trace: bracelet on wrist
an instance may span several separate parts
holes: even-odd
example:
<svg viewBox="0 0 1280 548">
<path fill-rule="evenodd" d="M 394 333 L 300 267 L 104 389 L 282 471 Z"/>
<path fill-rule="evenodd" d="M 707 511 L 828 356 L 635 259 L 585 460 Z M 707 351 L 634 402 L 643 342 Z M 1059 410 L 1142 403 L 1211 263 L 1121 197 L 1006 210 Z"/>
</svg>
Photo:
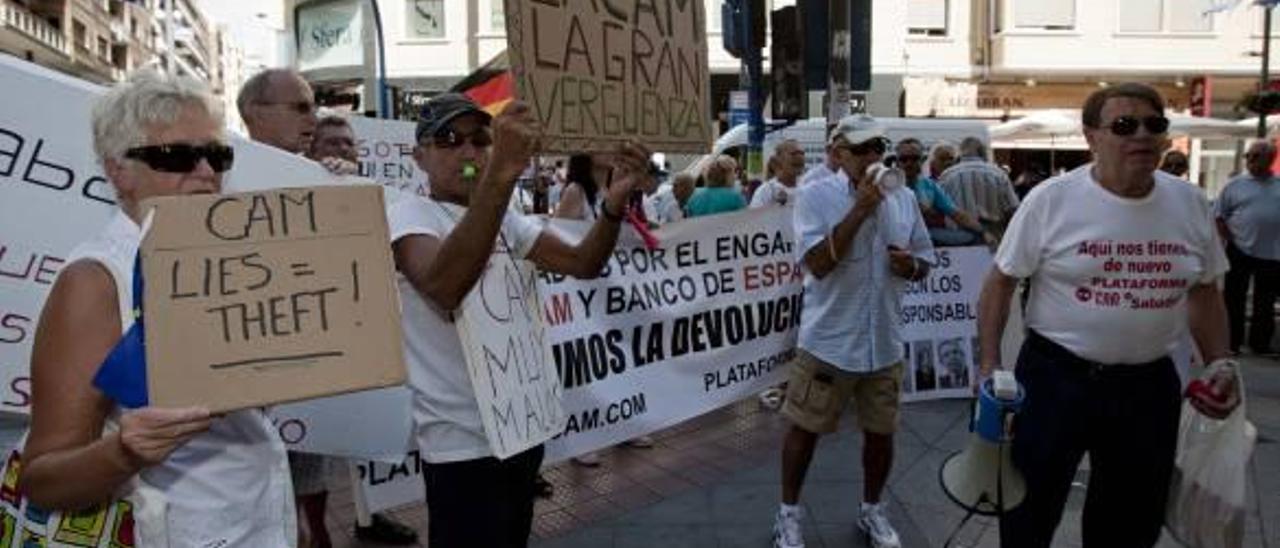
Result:
<svg viewBox="0 0 1280 548">
<path fill-rule="evenodd" d="M 607 201 L 602 204 L 601 209 L 603 217 L 607 220 L 614 223 L 621 223 L 624 218 L 622 214 L 616 214 L 610 211 L 610 207 Z"/>
</svg>

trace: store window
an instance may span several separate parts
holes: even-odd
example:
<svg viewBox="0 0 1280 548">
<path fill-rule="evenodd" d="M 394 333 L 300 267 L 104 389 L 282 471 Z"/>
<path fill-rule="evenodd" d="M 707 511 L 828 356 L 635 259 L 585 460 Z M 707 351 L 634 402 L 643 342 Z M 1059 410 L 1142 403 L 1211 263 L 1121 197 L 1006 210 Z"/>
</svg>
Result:
<svg viewBox="0 0 1280 548">
<path fill-rule="evenodd" d="M 490 27 L 493 32 L 505 33 L 505 25 L 504 0 L 490 0 L 491 4 Z"/>
<path fill-rule="evenodd" d="M 907 7 L 908 34 L 919 36 L 947 36 L 947 20 L 949 0 L 909 0 Z"/>
<path fill-rule="evenodd" d="M 411 39 L 439 39 L 445 37 L 444 0 L 408 0 L 406 5 L 407 15 L 407 36 Z"/>
<path fill-rule="evenodd" d="M 1008 0 L 1014 2 L 1013 8 L 1014 28 L 1034 28 L 1050 30 L 1070 30 L 1075 28 L 1075 0 Z"/>
<path fill-rule="evenodd" d="M 1212 7 L 1213 0 L 1117 0 L 1119 23 L 1119 31 L 1126 32 L 1159 33 L 1164 32 L 1180 33 L 1195 32 L 1209 32 L 1213 30 L 1213 16 L 1205 12 Z"/>
</svg>

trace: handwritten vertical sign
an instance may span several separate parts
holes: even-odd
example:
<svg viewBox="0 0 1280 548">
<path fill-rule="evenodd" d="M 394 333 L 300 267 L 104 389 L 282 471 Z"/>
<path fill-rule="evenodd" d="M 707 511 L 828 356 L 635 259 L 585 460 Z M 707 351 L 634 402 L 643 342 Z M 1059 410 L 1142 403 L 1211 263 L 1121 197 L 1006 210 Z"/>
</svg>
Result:
<svg viewBox="0 0 1280 548">
<path fill-rule="evenodd" d="M 709 76 L 703 0 L 572 2 L 565 0 L 505 0 L 508 48 L 519 97 L 530 104 L 545 131 L 545 150 L 552 152 L 573 152 L 610 149 L 627 139 L 642 142 L 659 151 L 695 153 L 708 153 L 714 134 L 709 121 Z"/>
<path fill-rule="evenodd" d="M 537 269 L 531 262 L 515 259 L 504 242 L 499 242 L 483 275 L 464 300 L 458 322 L 459 332 L 475 394 L 491 449 L 497 458 L 507 458 L 548 440 L 562 431 L 565 417 L 561 404 L 561 386 L 551 354 L 539 298 Z"/>
<path fill-rule="evenodd" d="M 400 384 L 405 380 L 398 301 L 393 284 L 390 249 L 381 188 L 369 185 L 299 188 L 240 194 L 156 198 L 143 203 L 144 211 L 154 208 L 152 225 L 141 247 L 145 286 L 144 306 L 150 403 L 162 406 L 204 405 L 218 412 Z"/>
</svg>

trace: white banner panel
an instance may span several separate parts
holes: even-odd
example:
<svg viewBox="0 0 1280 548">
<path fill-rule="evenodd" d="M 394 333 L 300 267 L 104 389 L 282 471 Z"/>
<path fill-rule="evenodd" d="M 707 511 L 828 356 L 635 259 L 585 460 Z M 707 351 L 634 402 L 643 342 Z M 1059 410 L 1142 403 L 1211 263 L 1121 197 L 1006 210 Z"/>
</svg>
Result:
<svg viewBox="0 0 1280 548">
<path fill-rule="evenodd" d="M 649 251 L 628 229 L 600 278 L 582 281 L 543 272 L 541 290 L 553 354 L 565 391 L 565 407 L 568 417 L 563 433 L 547 446 L 549 462 L 610 445 L 675 424 L 733 402 L 783 380 L 783 366 L 793 354 L 801 304 L 802 277 L 795 265 L 789 208 L 770 208 L 707 217 L 668 225 L 655 232 L 661 246 Z M 563 232 L 585 232 L 585 223 L 555 224 Z"/>
</svg>

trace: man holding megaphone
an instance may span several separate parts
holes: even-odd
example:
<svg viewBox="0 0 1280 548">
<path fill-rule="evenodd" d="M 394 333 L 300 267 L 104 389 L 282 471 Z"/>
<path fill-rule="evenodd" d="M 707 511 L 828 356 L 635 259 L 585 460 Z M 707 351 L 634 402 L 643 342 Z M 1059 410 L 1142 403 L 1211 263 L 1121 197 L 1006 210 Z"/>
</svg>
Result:
<svg viewBox="0 0 1280 548">
<path fill-rule="evenodd" d="M 1159 538 L 1175 456 L 1181 403 L 1179 374 L 1169 356 L 1188 326 L 1206 362 L 1216 362 L 1214 370 L 1230 370 L 1225 305 L 1215 282 L 1228 269 L 1224 252 L 1215 234 L 1211 208 L 1199 189 L 1157 170 L 1169 123 L 1160 94 L 1144 84 L 1122 84 L 1095 91 L 1083 105 L 1082 120 L 1094 162 L 1037 186 L 1018 209 L 998 250 L 980 297 L 981 378 L 987 378 L 1001 363 L 1000 342 L 1012 297 L 1020 278 L 1031 281 L 1026 313 L 1027 338 L 1017 359 L 1016 375 L 1026 394 L 1014 423 L 1011 459 L 1026 481 L 1026 499 L 1001 520 L 1001 545 L 1019 548 L 1049 548 L 1080 460 L 1088 452 L 1091 470 L 1082 528 L 1083 546 L 1152 547 Z M 1208 387 L 1190 400 L 1202 414 L 1225 418 L 1240 401 L 1234 375 L 1215 375 Z"/>
</svg>

